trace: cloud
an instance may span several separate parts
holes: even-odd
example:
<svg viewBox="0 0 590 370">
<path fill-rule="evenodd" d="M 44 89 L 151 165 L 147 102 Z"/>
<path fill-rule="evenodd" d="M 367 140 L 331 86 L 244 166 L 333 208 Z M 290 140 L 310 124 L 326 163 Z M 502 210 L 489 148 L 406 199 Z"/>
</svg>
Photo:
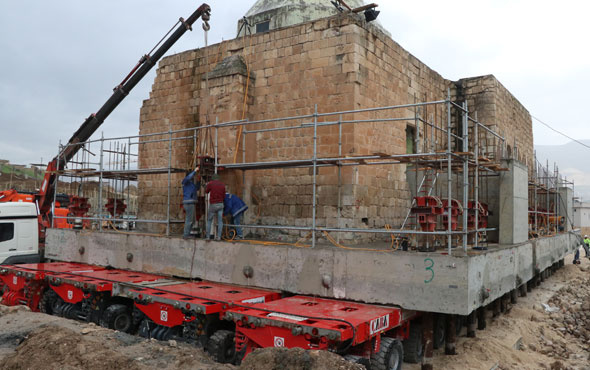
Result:
<svg viewBox="0 0 590 370">
<path fill-rule="evenodd" d="M 151 0 L 105 0 L 97 2 L 28 0 L 0 3 L 0 49 L 4 51 L 0 63 L 0 119 L 1 139 L 0 157 L 23 163 L 36 162 L 42 157 L 46 160 L 56 155 L 58 142 L 65 142 L 89 114 L 96 111 L 109 97 L 113 88 L 180 17 L 188 17 L 199 4 L 188 0 L 166 2 Z M 521 0 L 440 1 L 425 0 L 417 2 L 381 2 L 379 20 L 402 46 L 446 78 L 452 79 L 492 73 L 536 116 L 575 137 L 590 138 L 585 112 L 586 86 L 590 85 L 590 48 L 586 48 L 589 25 L 585 18 L 589 14 L 587 2 L 568 0 L 560 2 Z M 143 99 L 147 99 L 155 74 L 152 70 L 99 129 L 108 137 L 137 134 L 140 107 Z M 253 5 L 252 1 L 212 1 L 210 44 L 235 37 L 237 20 Z M 172 47 L 169 54 L 203 46 L 205 37 L 199 25 Z M 562 143 L 567 140 L 535 124 L 536 143 Z"/>
</svg>

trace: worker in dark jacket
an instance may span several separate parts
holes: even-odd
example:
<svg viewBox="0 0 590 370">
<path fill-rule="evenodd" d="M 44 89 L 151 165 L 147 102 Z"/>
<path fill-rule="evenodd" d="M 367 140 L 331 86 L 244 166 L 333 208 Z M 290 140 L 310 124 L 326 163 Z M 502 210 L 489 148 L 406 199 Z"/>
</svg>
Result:
<svg viewBox="0 0 590 370">
<path fill-rule="evenodd" d="M 219 179 L 219 174 L 214 174 L 211 181 L 206 186 L 205 193 L 210 194 L 209 203 L 209 207 L 207 216 L 206 237 L 209 241 L 212 237 L 211 230 L 214 217 L 217 216 L 217 233 L 214 240 L 221 240 L 223 221 L 222 217 L 223 215 L 225 191 L 226 192 L 225 186 Z"/>
<path fill-rule="evenodd" d="M 236 195 L 228 193 L 226 192 L 224 202 L 224 214 L 231 215 L 232 219 L 232 224 L 234 225 L 236 233 L 235 239 L 242 239 L 243 235 L 242 228 L 240 227 L 243 214 L 249 208 L 243 201 L 243 200 Z"/>
<path fill-rule="evenodd" d="M 200 186 L 200 176 L 198 176 L 196 185 L 194 179 L 199 170 L 199 166 L 197 166 L 194 171 L 187 173 L 186 177 L 182 180 L 183 192 L 183 207 L 186 213 L 185 216 L 185 223 L 183 235 L 183 238 L 189 238 L 191 230 L 195 220 L 195 212 L 197 197 L 197 192 Z"/>
</svg>

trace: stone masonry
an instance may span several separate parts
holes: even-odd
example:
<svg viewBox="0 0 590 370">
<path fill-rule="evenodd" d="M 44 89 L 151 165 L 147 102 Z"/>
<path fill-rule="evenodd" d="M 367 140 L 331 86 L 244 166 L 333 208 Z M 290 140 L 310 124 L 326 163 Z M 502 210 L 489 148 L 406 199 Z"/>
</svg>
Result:
<svg viewBox="0 0 590 370">
<path fill-rule="evenodd" d="M 254 120 L 313 114 L 316 105 L 319 113 L 340 111 L 445 99 L 450 88 L 453 99 L 467 100 L 470 108 L 477 110 L 479 120 L 505 135 L 513 153 L 514 142 L 522 159 L 532 158 L 532 122 L 526 110 L 492 75 L 453 82 L 445 79 L 413 56 L 380 30 L 355 17 L 340 15 L 227 41 L 201 49 L 191 50 L 161 59 L 149 99 L 144 101 L 140 116 L 140 134 L 150 134 L 244 119 Z M 312 168 L 247 171 L 243 180 L 241 170 L 223 171 L 222 178 L 232 192 L 243 196 L 250 206 L 245 222 L 275 225 L 311 225 L 312 205 Z M 368 228 L 401 225 L 411 201 L 405 165 L 341 167 L 341 227 Z M 413 122 L 399 122 L 342 125 L 342 155 L 358 155 L 379 153 L 406 154 L 406 130 Z M 313 154 L 313 128 L 246 135 L 245 156 L 247 162 L 256 162 L 295 159 L 310 159 Z M 166 219 L 168 175 L 146 175 L 139 178 L 139 218 Z M 338 170 L 335 166 L 318 168 L 317 225 L 338 226 Z M 199 154 L 213 154 L 214 129 L 200 131 L 199 137 L 180 133 L 173 135 L 171 164 L 173 168 L 189 169 L 193 164 L 195 142 Z M 239 128 L 218 129 L 218 152 L 220 164 L 242 162 L 243 148 Z M 140 145 L 139 168 L 167 167 L 170 141 Z M 318 157 L 338 157 L 338 126 L 318 128 Z M 180 182 L 184 174 L 176 174 L 172 176 L 171 219 L 182 219 Z M 385 113 L 346 114 L 343 119 L 415 117 L 413 108 Z M 423 108 L 420 115 L 446 127 L 446 113 L 443 106 Z M 440 150 L 447 137 L 437 131 L 431 134 L 436 145 Z M 163 232 L 162 227 L 150 226 L 149 231 Z M 275 127 L 291 124 L 286 120 Z M 352 234 L 341 236 L 352 240 Z"/>
</svg>

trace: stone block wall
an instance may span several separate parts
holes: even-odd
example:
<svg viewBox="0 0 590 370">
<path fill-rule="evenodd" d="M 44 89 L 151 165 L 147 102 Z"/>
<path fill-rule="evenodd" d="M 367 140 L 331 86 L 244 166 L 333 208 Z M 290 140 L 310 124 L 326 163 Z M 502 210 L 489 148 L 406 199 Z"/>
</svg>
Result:
<svg viewBox="0 0 590 370">
<path fill-rule="evenodd" d="M 476 111 L 478 120 L 483 123 L 506 139 L 505 147 L 503 155 L 508 158 L 514 158 L 527 165 L 532 172 L 533 167 L 533 144 L 532 119 L 528 110 L 492 75 L 461 79 L 455 83 L 452 89 L 453 95 L 456 99 L 467 102 L 470 115 L 474 116 Z M 487 141 L 480 132 L 481 146 L 488 146 L 487 150 L 490 152 L 501 149 L 500 141 L 487 134 Z"/>
<path fill-rule="evenodd" d="M 446 99 L 448 88 L 456 86 L 425 65 L 378 29 L 346 14 L 228 41 L 164 58 L 160 63 L 150 96 L 141 109 L 140 134 L 196 127 L 246 118 L 250 121 L 314 114 L 316 104 L 318 113 L 334 112 Z M 337 167 L 323 167 L 317 169 L 317 222 L 318 226 L 368 228 L 401 225 L 411 201 L 405 164 L 384 166 L 346 166 L 340 168 L 340 182 Z M 308 168 L 284 169 L 241 172 L 236 170 L 222 172 L 222 179 L 234 194 L 242 195 L 250 206 L 245 222 L 278 225 L 311 226 L 313 169 Z M 234 127 L 217 130 L 219 160 L 221 164 L 239 162 L 261 162 L 313 158 L 313 127 L 250 134 Z M 406 154 L 406 128 L 416 129 L 413 119 L 406 121 L 342 124 L 341 155 Z M 145 175 L 139 179 L 139 218 L 166 218 L 168 175 Z M 412 118 L 416 114 L 446 128 L 446 110 L 440 105 L 383 112 L 369 112 L 318 117 L 318 122 L 357 119 Z M 200 131 L 199 137 L 174 140 L 172 147 L 172 167 L 186 169 L 192 166 L 196 145 L 198 153 L 214 154 L 213 129 Z M 168 166 L 168 142 L 143 144 L 140 149 L 140 168 L 154 168 Z M 339 126 L 319 126 L 317 138 L 317 157 L 332 158 L 339 155 Z M 446 134 L 433 130 L 420 133 L 420 151 L 439 149 L 446 143 Z M 182 219 L 180 181 L 184 175 L 178 174 L 172 178 L 171 214 L 173 219 Z M 524 115 L 519 104 L 509 109 L 496 107 L 486 117 L 496 121 L 516 117 L 521 120 Z M 314 122 L 314 116 L 299 119 L 247 126 L 247 130 L 293 126 Z M 514 105 L 518 103 L 498 82 L 490 104 Z M 522 138 L 523 147 L 532 143 L 532 131 L 529 140 Z M 337 221 L 339 197 L 341 202 L 341 219 Z M 514 135 L 529 135 L 524 126 L 523 131 Z M 306 233 L 284 231 L 301 236 Z M 246 146 L 241 145 L 244 134 Z M 352 234 L 342 236 L 351 240 Z M 528 153 L 528 147 L 520 150 Z"/>
</svg>

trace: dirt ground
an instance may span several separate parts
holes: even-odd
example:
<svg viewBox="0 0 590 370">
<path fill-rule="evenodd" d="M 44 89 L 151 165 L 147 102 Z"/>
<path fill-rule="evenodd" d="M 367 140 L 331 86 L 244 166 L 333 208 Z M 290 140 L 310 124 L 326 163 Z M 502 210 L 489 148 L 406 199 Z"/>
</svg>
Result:
<svg viewBox="0 0 590 370">
<path fill-rule="evenodd" d="M 434 369 L 590 369 L 590 260 L 583 258 L 581 265 L 573 265 L 571 255 L 566 261 L 566 265 L 525 297 L 520 298 L 508 313 L 493 319 L 489 317 L 487 330 L 477 332 L 477 338 L 458 337 L 457 342 L 457 356 L 446 356 L 441 349 L 435 352 Z M 88 324 L 32 312 L 24 307 L 0 307 L 0 369 L 20 370 L 29 369 L 65 370 L 84 369 L 125 369 L 138 370 L 165 369 L 238 369 L 234 366 L 215 363 L 200 348 L 182 343 L 148 340 Z M 363 367 L 349 363 L 333 353 L 299 350 L 268 349 L 256 351 L 240 365 L 242 370 L 307 369 L 331 369 L 354 370 Z M 420 365 L 404 364 L 404 369 L 411 370 L 419 369 Z"/>
<path fill-rule="evenodd" d="M 159 369 L 235 369 L 235 367 L 216 363 L 200 349 L 182 343 L 168 342 L 159 342 L 155 340 L 149 340 L 93 325 L 38 313 L 33 313 L 24 307 L 10 307 L 0 306 L 0 369 L 15 370 L 32 370 L 117 369 L 144 370 Z"/>
<path fill-rule="evenodd" d="M 494 319 L 488 316 L 487 329 L 477 332 L 477 338 L 467 338 L 464 331 L 463 336 L 458 338 L 456 343 L 457 355 L 446 356 L 443 349 L 435 351 L 434 368 L 454 370 L 473 369 L 489 370 L 520 369 L 569 369 L 590 370 L 590 260 L 582 257 L 582 265 L 572 265 L 573 255 L 565 259 L 566 265 L 547 279 L 525 297 L 519 297 L 517 302 L 508 313 L 501 315 Z M 404 364 L 404 369 L 415 370 L 420 369 L 420 365 Z M 550 311 L 559 310 L 555 312 L 547 312 L 542 304 L 548 304 Z"/>
</svg>

